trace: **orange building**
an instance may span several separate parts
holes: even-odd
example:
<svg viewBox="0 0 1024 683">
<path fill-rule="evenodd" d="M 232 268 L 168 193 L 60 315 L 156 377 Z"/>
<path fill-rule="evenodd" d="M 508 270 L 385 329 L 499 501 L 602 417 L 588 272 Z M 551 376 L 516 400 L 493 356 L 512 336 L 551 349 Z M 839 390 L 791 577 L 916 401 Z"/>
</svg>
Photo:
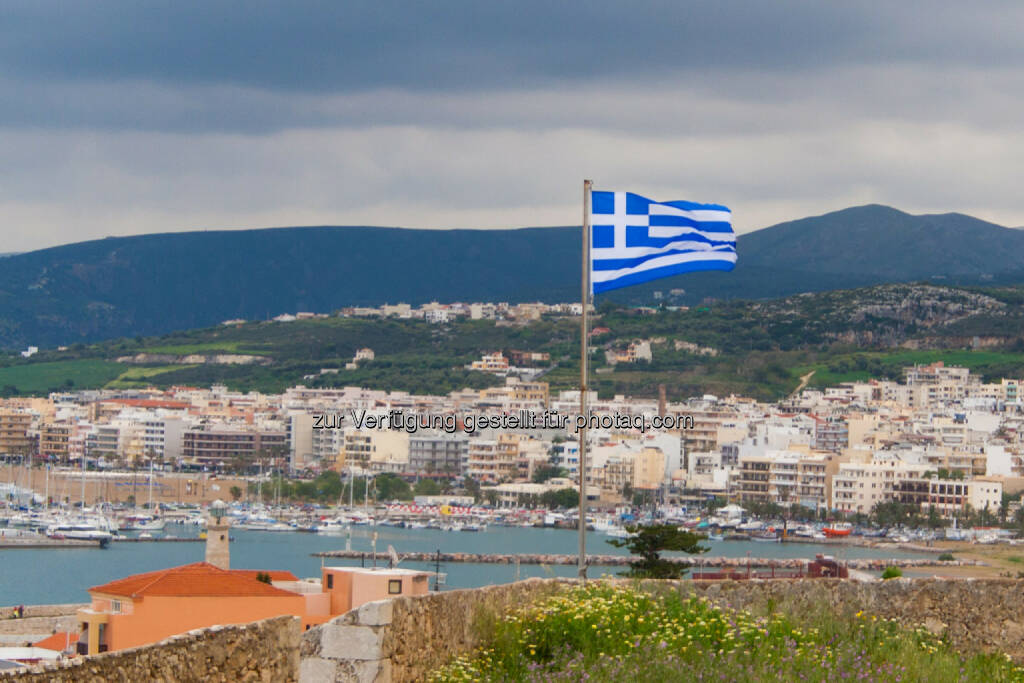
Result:
<svg viewBox="0 0 1024 683">
<path fill-rule="evenodd" d="M 81 629 L 78 647 L 79 654 L 90 654 L 133 647 L 159 641 L 169 636 L 212 625 L 244 623 L 282 615 L 305 615 L 305 596 L 258 580 L 254 571 L 223 570 L 203 562 L 132 576 L 89 589 L 91 606 L 78 612 Z M 297 581 L 290 572 L 267 572 L 272 580 Z"/>
<path fill-rule="evenodd" d="M 429 591 L 427 573 L 420 571 L 396 568 L 380 568 L 366 569 L 347 567 L 323 567 L 322 571 L 321 584 L 323 593 L 329 600 L 329 610 L 333 615 L 343 614 L 368 602 L 394 597 L 425 594 Z"/>
<path fill-rule="evenodd" d="M 93 654 L 144 645 L 195 629 L 217 625 L 246 623 L 277 616 L 292 615 L 300 618 L 304 629 L 327 621 L 367 602 L 393 597 L 427 593 L 429 573 L 402 569 L 369 569 L 345 567 L 324 567 L 320 581 L 312 580 L 301 581 L 288 571 L 225 570 L 205 562 L 201 562 L 163 570 L 135 575 L 89 589 L 91 605 L 77 613 L 81 629 L 77 646 L 78 654 Z M 265 574 L 271 583 L 258 579 L 259 574 Z"/>
</svg>

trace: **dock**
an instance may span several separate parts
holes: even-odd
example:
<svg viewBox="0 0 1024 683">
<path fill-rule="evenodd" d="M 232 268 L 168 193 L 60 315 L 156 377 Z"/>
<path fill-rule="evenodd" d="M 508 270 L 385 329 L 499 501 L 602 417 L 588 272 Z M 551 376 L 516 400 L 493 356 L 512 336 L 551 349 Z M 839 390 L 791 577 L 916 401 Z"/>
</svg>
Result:
<svg viewBox="0 0 1024 683">
<path fill-rule="evenodd" d="M 119 536 L 114 536 L 112 540 L 119 543 L 124 542 L 205 542 L 205 540 L 197 537 L 152 537 L 146 538 Z"/>
</svg>

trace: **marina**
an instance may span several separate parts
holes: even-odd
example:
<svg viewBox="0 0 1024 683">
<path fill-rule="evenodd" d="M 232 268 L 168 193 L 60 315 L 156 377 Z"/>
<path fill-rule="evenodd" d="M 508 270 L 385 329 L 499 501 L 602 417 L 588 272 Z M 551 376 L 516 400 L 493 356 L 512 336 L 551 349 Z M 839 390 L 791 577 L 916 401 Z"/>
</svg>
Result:
<svg viewBox="0 0 1024 683">
<path fill-rule="evenodd" d="M 446 588 L 468 588 L 532 577 L 576 576 L 576 568 L 572 565 L 515 563 L 503 564 L 464 563 L 451 558 L 438 561 L 437 554 L 504 555 L 572 555 L 578 539 L 573 531 L 564 529 L 491 526 L 474 533 L 458 533 L 440 529 L 353 525 L 350 537 L 293 531 L 287 533 L 232 528 L 231 563 L 234 569 L 285 569 L 300 577 L 317 576 L 323 563 L 348 566 L 387 564 L 390 560 L 389 546 L 395 549 L 401 567 L 447 573 Z M 30 550 L 12 549 L 0 550 L 5 579 L 0 584 L 0 605 L 74 603 L 86 600 L 86 589 L 131 574 L 157 570 L 204 560 L 204 544 L 195 542 L 128 542 L 111 542 L 106 549 L 70 547 L 42 547 Z M 823 552 L 841 561 L 873 560 L 879 568 L 895 560 L 934 561 L 934 555 L 893 548 L 876 548 L 847 545 L 800 543 L 756 544 L 748 541 L 709 542 L 711 551 L 695 559 L 709 568 L 720 557 L 742 564 L 750 558 L 803 561 Z M 606 536 L 596 533 L 588 535 L 588 553 L 625 558 L 627 551 L 607 545 Z M 168 523 L 166 534 L 185 540 L 198 540 L 202 529 L 194 524 Z M 619 572 L 621 567 L 593 565 L 591 577 Z M 353 556 L 329 557 L 316 554 L 342 550 L 349 544 Z"/>
</svg>

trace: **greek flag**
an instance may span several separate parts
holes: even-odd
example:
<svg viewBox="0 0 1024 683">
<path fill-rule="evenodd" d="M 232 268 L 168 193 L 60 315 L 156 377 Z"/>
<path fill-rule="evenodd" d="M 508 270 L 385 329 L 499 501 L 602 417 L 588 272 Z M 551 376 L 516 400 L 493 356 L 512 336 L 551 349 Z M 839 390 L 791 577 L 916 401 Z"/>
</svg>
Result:
<svg viewBox="0 0 1024 683">
<path fill-rule="evenodd" d="M 731 211 L 724 206 L 683 201 L 657 202 L 628 192 L 591 191 L 592 213 L 591 274 L 592 292 L 598 293 L 682 273 L 706 270 L 732 270 L 737 260 L 735 235 L 731 225 Z"/>
</svg>

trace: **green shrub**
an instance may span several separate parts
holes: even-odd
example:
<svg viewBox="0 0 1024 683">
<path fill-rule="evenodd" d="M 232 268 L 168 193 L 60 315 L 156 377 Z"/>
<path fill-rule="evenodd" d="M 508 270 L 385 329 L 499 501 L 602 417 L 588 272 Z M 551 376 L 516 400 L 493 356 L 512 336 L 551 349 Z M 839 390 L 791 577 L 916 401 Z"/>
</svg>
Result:
<svg viewBox="0 0 1024 683">
<path fill-rule="evenodd" d="M 885 580 L 902 577 L 902 570 L 898 567 L 894 566 L 890 566 L 885 569 L 881 575 L 881 579 Z"/>
<path fill-rule="evenodd" d="M 955 559 L 952 553 L 947 552 L 939 555 L 937 559 L 940 561 L 954 561 Z"/>
</svg>

